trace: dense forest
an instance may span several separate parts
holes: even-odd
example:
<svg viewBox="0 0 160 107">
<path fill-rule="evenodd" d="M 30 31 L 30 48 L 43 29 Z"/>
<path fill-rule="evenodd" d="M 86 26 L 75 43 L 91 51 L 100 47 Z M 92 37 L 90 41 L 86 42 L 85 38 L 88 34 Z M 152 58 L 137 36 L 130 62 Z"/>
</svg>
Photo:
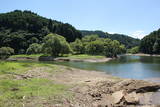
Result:
<svg viewBox="0 0 160 107">
<path fill-rule="evenodd" d="M 158 31 L 154 31 L 150 33 L 150 34 L 146 36 L 141 40 L 140 49 L 141 52 L 149 54 L 160 54 L 160 29 L 156 30 Z"/>
<path fill-rule="evenodd" d="M 7 46 L 13 48 L 15 51 L 15 53 L 20 53 L 18 54 L 25 53 L 30 44 L 35 43 L 42 43 L 42 39 L 45 38 L 43 37 L 50 33 L 55 33 L 61 35 L 66 38 L 67 42 L 71 42 L 75 41 L 76 38 L 80 38 L 82 37 L 81 32 L 77 30 L 71 25 L 67 23 L 58 22 L 58 21 L 50 19 L 48 19 L 38 15 L 37 14 L 30 11 L 25 11 L 15 10 L 15 11 L 7 13 L 4 13 L 0 14 L 0 47 Z"/>
<path fill-rule="evenodd" d="M 120 43 L 125 45 L 127 49 L 137 46 L 139 46 L 140 42 L 140 40 L 138 39 L 133 38 L 126 35 L 120 34 L 110 34 L 106 32 L 106 33 L 102 31 L 93 31 L 81 30 L 82 36 L 90 35 L 94 34 L 97 35 L 102 38 L 108 38 L 112 40 L 118 40 Z"/>
</svg>

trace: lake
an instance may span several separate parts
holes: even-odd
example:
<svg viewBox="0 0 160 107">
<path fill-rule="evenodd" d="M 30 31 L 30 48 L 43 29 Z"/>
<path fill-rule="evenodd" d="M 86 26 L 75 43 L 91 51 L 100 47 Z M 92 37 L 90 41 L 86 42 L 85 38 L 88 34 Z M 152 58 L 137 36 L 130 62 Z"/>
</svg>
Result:
<svg viewBox="0 0 160 107">
<path fill-rule="evenodd" d="M 103 63 L 99 63 L 81 62 L 59 62 L 55 64 L 59 64 L 72 67 L 89 70 L 93 70 L 102 71 L 106 73 L 111 75 L 125 78 L 138 79 L 144 79 L 155 78 L 159 78 L 160 76 L 160 57 L 144 56 L 129 56 L 123 55 L 125 56 L 120 56 L 120 58 Z"/>
</svg>

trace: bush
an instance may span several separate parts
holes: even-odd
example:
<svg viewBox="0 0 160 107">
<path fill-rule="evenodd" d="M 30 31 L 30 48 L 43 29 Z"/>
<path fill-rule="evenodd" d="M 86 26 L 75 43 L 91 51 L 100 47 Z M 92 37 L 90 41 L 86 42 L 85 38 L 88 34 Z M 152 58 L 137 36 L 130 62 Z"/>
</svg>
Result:
<svg viewBox="0 0 160 107">
<path fill-rule="evenodd" d="M 76 39 L 74 43 L 73 41 L 70 45 L 75 54 L 80 54 L 84 53 L 85 49 L 84 51 L 84 47 L 82 41 L 80 39 Z"/>
<path fill-rule="evenodd" d="M 135 47 L 134 47 L 130 49 L 129 49 L 127 53 L 135 54 L 139 52 L 139 47 L 137 46 Z"/>
<path fill-rule="evenodd" d="M 48 34 L 44 39 L 44 44 L 42 48 L 43 48 L 43 52 L 47 54 L 51 54 L 49 55 L 56 57 L 60 55 L 67 54 L 71 52 L 71 50 L 70 46 L 64 37 L 57 34 Z"/>
<path fill-rule="evenodd" d="M 0 59 L 7 59 L 10 55 L 14 54 L 14 49 L 13 49 L 9 47 L 1 47 L 0 50 Z"/>
<path fill-rule="evenodd" d="M 37 54 L 41 53 L 42 47 L 40 44 L 34 43 L 30 45 L 26 52 L 26 54 Z"/>
</svg>

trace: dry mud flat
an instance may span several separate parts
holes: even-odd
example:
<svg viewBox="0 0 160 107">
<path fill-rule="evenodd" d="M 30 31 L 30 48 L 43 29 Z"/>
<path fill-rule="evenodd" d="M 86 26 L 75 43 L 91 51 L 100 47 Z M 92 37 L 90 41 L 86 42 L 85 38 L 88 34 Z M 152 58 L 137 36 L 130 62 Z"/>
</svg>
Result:
<svg viewBox="0 0 160 107">
<path fill-rule="evenodd" d="M 74 87 L 70 90 L 73 94 L 74 92 L 74 97 L 72 101 L 68 101 L 68 100 L 64 102 L 65 107 L 69 106 L 70 107 L 156 107 L 160 106 L 160 94 L 159 90 L 160 88 L 160 84 L 156 83 L 148 82 L 140 80 L 122 79 L 108 75 L 105 74 L 101 72 L 91 71 L 82 70 L 71 68 L 66 72 L 60 73 L 56 75 L 55 76 L 54 78 L 57 83 L 70 84 L 74 85 Z"/>
<path fill-rule="evenodd" d="M 72 99 L 68 99 L 64 98 L 63 101 L 59 101 L 62 103 L 52 105 L 54 104 L 46 103 L 48 104 L 43 106 L 46 107 L 160 107 L 160 94 L 159 90 L 160 88 L 160 84 L 158 83 L 147 82 L 145 81 L 139 80 L 123 79 L 104 74 L 105 73 L 94 71 L 90 71 L 60 66 L 60 70 L 64 72 L 60 72 L 56 71 L 56 73 L 47 72 L 43 72 L 50 69 L 46 67 L 38 67 L 34 69 L 30 70 L 26 73 L 21 75 L 16 75 L 16 78 L 19 79 L 41 78 L 46 78 L 50 80 L 52 80 L 58 84 L 64 84 L 69 86 L 73 86 L 67 90 L 74 95 Z"/>
</svg>

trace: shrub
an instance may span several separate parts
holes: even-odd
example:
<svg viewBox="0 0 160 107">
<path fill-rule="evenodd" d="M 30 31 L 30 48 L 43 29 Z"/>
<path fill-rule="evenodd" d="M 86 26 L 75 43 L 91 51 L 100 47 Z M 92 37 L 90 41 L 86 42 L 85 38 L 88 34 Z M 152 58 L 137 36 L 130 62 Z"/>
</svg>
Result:
<svg viewBox="0 0 160 107">
<path fill-rule="evenodd" d="M 71 50 L 70 46 L 64 37 L 57 34 L 48 34 L 44 39 L 43 51 L 44 53 L 49 54 L 55 57 L 59 56 L 60 55 L 67 54 L 71 52 Z"/>
<path fill-rule="evenodd" d="M 9 47 L 1 47 L 0 50 L 0 59 L 7 59 L 10 55 L 14 54 L 14 49 L 13 49 Z"/>
<path fill-rule="evenodd" d="M 28 54 L 37 54 L 41 53 L 42 47 L 40 44 L 34 43 L 30 45 L 26 52 Z"/>
</svg>

